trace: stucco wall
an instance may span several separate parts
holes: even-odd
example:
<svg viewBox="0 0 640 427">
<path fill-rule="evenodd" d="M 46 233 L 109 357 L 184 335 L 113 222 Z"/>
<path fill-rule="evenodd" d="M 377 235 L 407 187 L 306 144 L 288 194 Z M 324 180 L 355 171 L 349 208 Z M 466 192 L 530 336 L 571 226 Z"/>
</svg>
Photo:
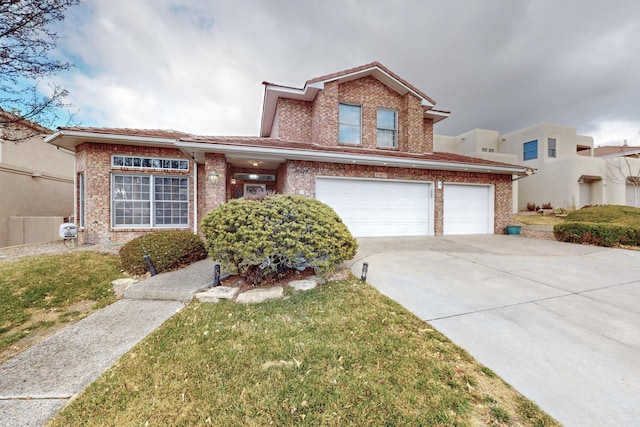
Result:
<svg viewBox="0 0 640 427">
<path fill-rule="evenodd" d="M 36 242 L 50 241 L 52 235 L 57 235 L 58 225 L 53 223 L 49 229 L 38 226 L 26 231 L 29 241 L 17 237 L 17 233 L 10 236 L 10 217 L 68 217 L 73 215 L 73 182 L 74 156 L 43 142 L 42 136 L 35 136 L 30 141 L 17 144 L 10 142 L 0 142 L 0 247 Z"/>
</svg>

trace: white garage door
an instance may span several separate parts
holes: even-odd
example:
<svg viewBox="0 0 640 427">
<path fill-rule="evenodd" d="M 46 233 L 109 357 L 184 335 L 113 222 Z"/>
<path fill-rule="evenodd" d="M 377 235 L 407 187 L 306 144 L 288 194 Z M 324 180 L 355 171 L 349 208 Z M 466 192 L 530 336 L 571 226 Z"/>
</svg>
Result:
<svg viewBox="0 0 640 427">
<path fill-rule="evenodd" d="M 431 184 L 422 182 L 389 181 L 383 180 L 342 179 L 319 177 L 316 180 L 316 198 L 332 207 L 342 219 L 354 236 L 359 237 L 382 236 L 400 236 L 431 235 L 433 228 L 431 219 L 430 200 Z"/>
<path fill-rule="evenodd" d="M 452 184 L 444 184 L 444 191 L 443 199 L 444 211 L 443 217 L 444 227 L 443 232 L 445 235 L 462 234 L 493 234 L 494 218 L 493 186 Z"/>
</svg>

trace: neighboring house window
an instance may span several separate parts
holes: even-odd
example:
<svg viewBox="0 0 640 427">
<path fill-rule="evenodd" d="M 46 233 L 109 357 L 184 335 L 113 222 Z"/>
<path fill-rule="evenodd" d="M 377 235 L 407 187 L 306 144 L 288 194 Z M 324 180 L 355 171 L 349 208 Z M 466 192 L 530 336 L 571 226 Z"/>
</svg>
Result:
<svg viewBox="0 0 640 427">
<path fill-rule="evenodd" d="M 126 156 L 112 155 L 112 166 L 115 167 L 140 168 L 149 168 L 166 170 L 185 171 L 189 168 L 188 160 L 155 158 L 148 157 Z"/>
<path fill-rule="evenodd" d="M 78 176 L 79 188 L 79 227 L 85 227 L 85 192 L 84 173 L 80 173 Z"/>
<path fill-rule="evenodd" d="M 361 108 L 360 106 L 345 104 L 339 104 L 339 143 L 356 144 L 361 144 Z"/>
<path fill-rule="evenodd" d="M 378 108 L 377 113 L 377 145 L 380 147 L 397 147 L 397 111 L 383 108 Z"/>
<path fill-rule="evenodd" d="M 523 159 L 526 161 L 526 160 L 537 159 L 538 155 L 538 140 L 534 140 L 529 142 L 524 143 Z"/>
<path fill-rule="evenodd" d="M 493 152 L 496 150 L 492 148 L 482 147 L 482 152 Z"/>
<path fill-rule="evenodd" d="M 157 227 L 188 227 L 189 205 L 189 179 L 185 177 L 177 177 L 146 175 L 133 175 L 113 174 L 111 194 L 112 204 L 112 227 L 140 228 Z"/>
<path fill-rule="evenodd" d="M 548 157 L 553 158 L 557 157 L 556 156 L 556 139 L 552 138 L 549 138 L 548 141 Z"/>
</svg>

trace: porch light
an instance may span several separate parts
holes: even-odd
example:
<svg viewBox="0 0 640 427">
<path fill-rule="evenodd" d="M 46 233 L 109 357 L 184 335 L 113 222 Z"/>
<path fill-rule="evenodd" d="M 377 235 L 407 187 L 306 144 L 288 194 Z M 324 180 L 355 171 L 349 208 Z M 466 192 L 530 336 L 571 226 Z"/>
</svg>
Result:
<svg viewBox="0 0 640 427">
<path fill-rule="evenodd" d="M 207 180 L 210 182 L 208 183 L 215 184 L 218 180 L 219 176 L 214 170 L 213 172 L 207 173 Z"/>
<path fill-rule="evenodd" d="M 579 184 L 583 184 L 584 182 L 584 180 L 581 176 L 578 181 Z"/>
</svg>

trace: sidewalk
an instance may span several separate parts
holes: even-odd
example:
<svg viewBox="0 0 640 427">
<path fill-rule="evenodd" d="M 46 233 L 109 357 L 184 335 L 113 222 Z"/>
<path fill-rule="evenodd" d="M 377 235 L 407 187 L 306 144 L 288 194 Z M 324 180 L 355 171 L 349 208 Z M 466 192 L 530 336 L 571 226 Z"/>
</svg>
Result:
<svg viewBox="0 0 640 427">
<path fill-rule="evenodd" d="M 134 346 L 168 319 L 184 307 L 184 303 L 190 301 L 197 291 L 212 285 L 214 277 L 214 263 L 208 258 L 180 270 L 153 276 L 125 290 L 125 298 L 64 329 L 0 365 L 0 427 L 42 426 L 67 404 L 72 397 L 83 390 Z"/>
</svg>

